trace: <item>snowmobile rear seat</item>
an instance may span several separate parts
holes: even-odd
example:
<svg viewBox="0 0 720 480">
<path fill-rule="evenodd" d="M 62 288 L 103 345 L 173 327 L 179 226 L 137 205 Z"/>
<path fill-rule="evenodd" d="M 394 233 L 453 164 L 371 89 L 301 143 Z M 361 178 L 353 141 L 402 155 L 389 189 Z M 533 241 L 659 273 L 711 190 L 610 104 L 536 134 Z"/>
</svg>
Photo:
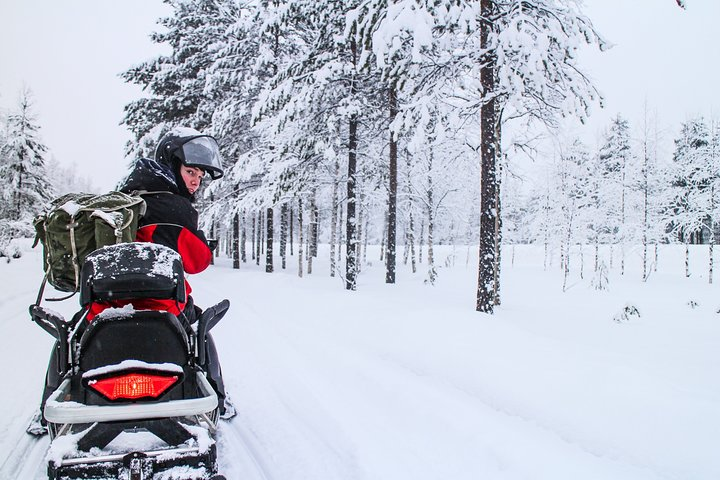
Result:
<svg viewBox="0 0 720 480">
<path fill-rule="evenodd" d="M 130 359 L 153 364 L 170 363 L 181 366 L 187 365 L 191 357 L 190 347 L 187 335 L 179 320 L 171 313 L 159 311 L 135 311 L 128 309 L 108 309 L 97 316 L 93 322 L 88 325 L 79 342 L 80 355 L 79 364 L 82 373 L 96 368 L 119 364 L 125 360 Z"/>
<path fill-rule="evenodd" d="M 156 244 L 140 242 L 111 245 L 97 250 L 88 256 L 82 267 L 80 287 L 80 305 L 86 306 L 93 302 L 106 302 L 118 300 L 144 299 L 146 298 L 175 300 L 179 302 L 186 302 L 186 291 L 183 268 L 180 255 L 170 248 Z"/>
</svg>

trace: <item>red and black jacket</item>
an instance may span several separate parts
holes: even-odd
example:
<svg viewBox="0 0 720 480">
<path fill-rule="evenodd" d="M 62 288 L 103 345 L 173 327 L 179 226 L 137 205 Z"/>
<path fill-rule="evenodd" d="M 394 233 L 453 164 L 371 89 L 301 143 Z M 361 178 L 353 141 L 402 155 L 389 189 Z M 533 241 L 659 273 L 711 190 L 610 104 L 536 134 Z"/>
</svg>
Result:
<svg viewBox="0 0 720 480">
<path fill-rule="evenodd" d="M 144 216 L 140 219 L 137 240 L 161 244 L 170 247 L 181 255 L 185 271 L 191 274 L 202 272 L 210 265 L 212 254 L 204 234 L 198 227 L 198 211 L 192 206 L 191 198 L 181 192 L 187 192 L 178 188 L 174 175 L 163 166 L 151 160 L 141 159 L 120 188 L 122 192 L 140 194 L 147 204 L 147 210 Z"/>
</svg>

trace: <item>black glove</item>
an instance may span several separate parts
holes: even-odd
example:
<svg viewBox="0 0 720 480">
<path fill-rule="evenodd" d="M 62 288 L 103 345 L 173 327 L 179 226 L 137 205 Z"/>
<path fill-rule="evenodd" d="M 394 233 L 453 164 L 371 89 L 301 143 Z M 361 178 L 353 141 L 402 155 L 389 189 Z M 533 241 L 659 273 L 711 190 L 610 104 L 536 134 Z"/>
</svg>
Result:
<svg viewBox="0 0 720 480">
<path fill-rule="evenodd" d="M 207 242 L 209 249 L 213 252 L 215 251 L 218 245 L 218 240 L 216 239 L 208 239 Z"/>
</svg>

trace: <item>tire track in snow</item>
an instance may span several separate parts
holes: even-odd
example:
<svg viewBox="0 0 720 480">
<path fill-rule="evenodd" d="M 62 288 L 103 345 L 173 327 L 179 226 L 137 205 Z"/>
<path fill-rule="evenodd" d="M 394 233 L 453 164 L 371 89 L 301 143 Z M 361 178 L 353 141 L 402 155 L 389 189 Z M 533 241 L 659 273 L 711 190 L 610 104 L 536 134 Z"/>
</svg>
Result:
<svg viewBox="0 0 720 480">
<path fill-rule="evenodd" d="M 394 386 L 403 385 L 394 400 L 406 397 L 403 401 L 408 408 L 403 414 L 423 405 L 414 404 L 413 400 L 419 398 L 432 398 L 431 404 L 444 406 L 431 414 L 437 423 L 445 422 L 449 425 L 458 412 L 465 412 L 464 419 L 479 425 L 490 422 L 496 432 L 520 432 L 537 446 L 544 445 L 546 454 L 566 456 L 578 465 L 590 466 L 599 472 L 631 472 L 632 477 L 621 478 L 664 478 L 663 473 L 644 462 L 631 458 L 618 459 L 613 453 L 590 445 L 537 415 L 504 405 L 488 391 L 474 391 L 451 379 L 411 365 L 389 352 L 367 343 L 358 344 L 356 340 L 349 340 L 340 332 L 326 332 L 325 337 L 305 336 L 298 325 L 285 322 L 283 338 L 298 352 L 305 351 L 305 360 L 315 364 L 318 371 L 323 371 L 323 358 L 333 358 L 336 363 L 335 367 L 345 371 L 346 376 L 364 372 L 371 372 L 363 379 L 376 386 L 375 395 L 393 391 Z M 499 458 L 506 455 L 503 447 L 491 446 L 489 441 L 485 448 Z M 493 457 L 489 456 L 486 460 L 492 461 Z"/>
<path fill-rule="evenodd" d="M 274 324 L 274 320 L 249 303 L 236 304 L 236 315 L 242 319 L 242 324 L 236 324 L 234 334 L 242 338 L 242 342 L 234 347 L 243 351 L 229 357 L 222 357 L 223 365 L 231 365 L 233 361 L 245 366 L 240 372 L 225 369 L 226 384 L 234 385 L 230 392 L 239 411 L 234 434 L 242 437 L 244 445 L 251 450 L 267 478 L 298 479 L 339 478 L 359 478 L 358 472 L 360 468 L 351 454 L 352 450 L 338 420 L 325 408 L 315 392 L 304 381 L 304 354 L 296 348 Z M 226 330 L 225 337 L 234 336 Z"/>
<path fill-rule="evenodd" d="M 220 472 L 229 478 L 241 478 L 244 480 L 272 480 L 272 476 L 269 475 L 269 468 L 266 462 L 262 459 L 257 450 L 248 439 L 241 426 L 227 423 L 219 429 L 218 441 L 219 453 L 218 451 Z"/>
<path fill-rule="evenodd" d="M 15 439 L 15 441 L 9 440 L 6 444 L 14 446 L 8 450 L 7 456 L 0 466 L 0 479 L 46 479 L 46 467 L 45 458 L 49 443 L 48 435 L 40 438 L 26 434 L 24 424 L 17 421 L 9 433 L 10 439 Z"/>
</svg>

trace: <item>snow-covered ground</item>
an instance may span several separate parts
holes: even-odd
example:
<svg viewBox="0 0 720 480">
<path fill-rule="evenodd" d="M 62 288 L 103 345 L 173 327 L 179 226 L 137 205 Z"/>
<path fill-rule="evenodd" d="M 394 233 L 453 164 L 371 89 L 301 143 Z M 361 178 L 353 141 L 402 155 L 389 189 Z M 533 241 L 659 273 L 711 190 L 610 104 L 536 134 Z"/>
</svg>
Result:
<svg viewBox="0 0 720 480">
<path fill-rule="evenodd" d="M 546 272 L 542 247 L 507 247 L 503 253 L 502 305 L 492 317 L 474 312 L 476 276 L 475 247 L 453 249 L 446 247 L 436 252 L 442 266 L 436 286 L 424 285 L 424 273 L 412 274 L 401 265 L 396 285 L 386 285 L 377 250 L 369 252 L 374 264 L 365 266 L 356 292 L 345 292 L 340 279 L 328 277 L 327 252 L 322 249 L 312 274 L 298 279 L 294 258 L 288 270 L 267 274 L 253 263 L 233 271 L 227 258 L 191 280 L 198 305 L 206 306 L 227 297 L 232 301 L 231 311 L 215 331 L 227 385 L 239 413 L 231 422 L 222 424 L 219 434 L 220 470 L 230 479 L 387 480 L 522 479 L 575 480 L 720 479 L 720 381 L 720 298 L 718 286 L 707 284 L 706 247 L 692 250 L 691 278 L 684 278 L 683 248 L 667 247 L 660 251 L 659 269 L 644 283 L 639 279 L 639 251 L 628 251 L 626 276 L 620 277 L 617 250 L 608 290 L 599 292 L 590 287 L 590 248 L 585 254 L 585 280 L 576 267 L 564 294 L 557 258 Z M 38 400 L 52 339 L 28 319 L 27 306 L 34 301 L 41 274 L 39 251 L 28 251 L 20 260 L 0 264 L 3 386 L 0 402 L 0 479 L 39 479 L 44 477 L 48 439 L 35 440 L 23 432 Z M 615 320 L 627 304 L 635 306 L 640 314 L 620 323 Z M 70 316 L 78 300 L 74 299 L 50 307 Z"/>
</svg>

